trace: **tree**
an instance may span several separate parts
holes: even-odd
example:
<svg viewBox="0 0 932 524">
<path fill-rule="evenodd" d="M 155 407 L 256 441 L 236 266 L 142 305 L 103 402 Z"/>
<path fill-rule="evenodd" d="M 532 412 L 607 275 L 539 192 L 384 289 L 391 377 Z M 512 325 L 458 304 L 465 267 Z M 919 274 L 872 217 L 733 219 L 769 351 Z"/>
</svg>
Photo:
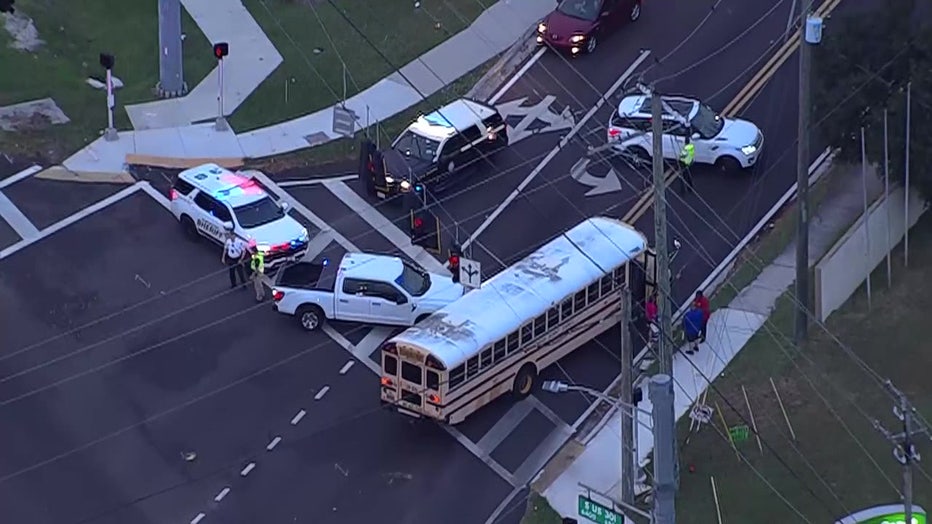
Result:
<svg viewBox="0 0 932 524">
<path fill-rule="evenodd" d="M 922 17 L 928 9 L 918 9 L 916 0 L 883 0 L 874 2 L 877 8 L 827 20 L 822 43 L 813 49 L 813 105 L 812 120 L 815 133 L 823 143 L 838 149 L 842 160 L 860 162 L 860 127 L 864 127 L 868 162 L 883 166 L 883 114 L 885 107 L 888 113 L 889 165 L 892 180 L 902 180 L 905 173 L 905 146 L 906 84 L 911 83 L 910 181 L 926 199 L 932 200 L 932 117 L 932 40 L 932 23 Z"/>
</svg>

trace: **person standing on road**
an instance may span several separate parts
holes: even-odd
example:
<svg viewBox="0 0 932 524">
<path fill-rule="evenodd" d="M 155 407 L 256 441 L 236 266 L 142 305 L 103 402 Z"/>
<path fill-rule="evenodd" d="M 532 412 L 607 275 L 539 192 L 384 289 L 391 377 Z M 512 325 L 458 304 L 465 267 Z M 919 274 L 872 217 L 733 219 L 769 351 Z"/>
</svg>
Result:
<svg viewBox="0 0 932 524">
<path fill-rule="evenodd" d="M 686 353 L 691 355 L 696 353 L 699 349 L 700 337 L 703 315 L 702 311 L 695 306 L 691 306 L 689 310 L 683 315 L 683 328 L 687 343 Z"/>
<path fill-rule="evenodd" d="M 694 161 L 695 155 L 695 147 L 691 142 L 690 136 L 686 136 L 684 145 L 680 153 L 679 159 L 680 163 L 680 194 L 693 193 L 694 189 L 691 173 L 691 167 Z"/>
<path fill-rule="evenodd" d="M 232 227 L 227 227 L 227 238 L 224 244 L 224 249 L 221 261 L 229 267 L 228 271 L 231 289 L 237 287 L 237 274 L 241 285 L 246 285 L 246 278 L 244 264 L 244 260 L 247 250 L 247 246 L 245 242 L 236 236 Z"/>
<path fill-rule="evenodd" d="M 256 297 L 256 302 L 261 302 L 264 298 L 265 291 L 264 278 L 264 253 L 256 247 L 251 254 L 250 267 L 252 271 L 251 277 L 253 280 Z"/>
<path fill-rule="evenodd" d="M 700 342 L 706 342 L 707 326 L 711 313 L 711 308 L 710 303 L 707 297 L 705 297 L 702 291 L 698 290 L 695 295 L 693 306 L 701 311 L 703 315 L 700 334 Z"/>
</svg>

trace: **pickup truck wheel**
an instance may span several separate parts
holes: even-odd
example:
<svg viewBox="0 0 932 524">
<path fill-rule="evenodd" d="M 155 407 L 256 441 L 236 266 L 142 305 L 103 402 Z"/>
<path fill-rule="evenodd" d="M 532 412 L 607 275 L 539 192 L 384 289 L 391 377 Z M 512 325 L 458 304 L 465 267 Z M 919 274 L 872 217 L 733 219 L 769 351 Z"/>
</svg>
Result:
<svg viewBox="0 0 932 524">
<path fill-rule="evenodd" d="M 521 367 L 515 377 L 513 385 L 513 393 L 516 397 L 521 398 L 527 397 L 533 390 L 537 377 L 537 369 L 533 364 L 528 363 Z"/>
<path fill-rule="evenodd" d="M 190 240 L 194 241 L 199 240 L 199 234 L 196 226 L 193 220 L 189 217 L 185 215 L 186 216 L 182 216 L 180 221 L 182 229 L 186 237 Z"/>
<path fill-rule="evenodd" d="M 306 305 L 298 308 L 295 315 L 301 327 L 308 331 L 314 331 L 320 328 L 323 323 L 324 319 L 323 311 L 318 306 L 312 306 Z"/>
</svg>

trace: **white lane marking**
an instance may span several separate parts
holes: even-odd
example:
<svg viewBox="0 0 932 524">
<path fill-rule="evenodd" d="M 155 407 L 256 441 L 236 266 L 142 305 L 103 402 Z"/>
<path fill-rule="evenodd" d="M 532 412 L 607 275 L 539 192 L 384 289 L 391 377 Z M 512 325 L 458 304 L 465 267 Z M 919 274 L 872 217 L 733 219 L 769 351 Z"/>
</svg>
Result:
<svg viewBox="0 0 932 524">
<path fill-rule="evenodd" d="M 38 238 L 40 233 L 38 229 L 12 201 L 0 191 L 0 215 L 15 231 L 23 240 L 32 240 Z"/>
<path fill-rule="evenodd" d="M 269 443 L 266 447 L 267 451 L 272 451 L 282 440 L 283 439 L 279 436 L 275 436 Z"/>
<path fill-rule="evenodd" d="M 358 174 L 348 174 L 346 175 L 342 175 L 324 178 L 309 179 L 303 180 L 292 180 L 279 182 L 278 185 L 283 188 L 309 186 L 320 184 L 327 181 L 350 181 L 358 178 Z"/>
<path fill-rule="evenodd" d="M 34 165 L 0 181 L 0 189 L 7 187 L 26 178 L 30 177 L 38 172 L 42 171 L 42 167 L 38 165 Z"/>
<path fill-rule="evenodd" d="M 256 466 L 255 462 L 251 462 L 245 467 L 244 467 L 240 474 L 244 477 L 248 475 Z"/>
<path fill-rule="evenodd" d="M 411 244 L 411 239 L 380 212 L 367 202 L 343 182 L 324 181 L 323 186 L 339 199 L 373 228 L 409 257 L 422 266 L 431 271 L 442 274 L 449 274 L 449 270 L 422 247 Z"/>
<path fill-rule="evenodd" d="M 368 354 L 357 354 L 357 348 L 341 334 L 328 324 L 324 324 L 322 330 L 336 342 L 375 374 L 380 376 L 381 372 L 379 367 L 368 356 Z"/>
<path fill-rule="evenodd" d="M 296 425 L 303 419 L 306 414 L 306 410 L 302 409 L 290 420 L 291 425 Z"/>
<path fill-rule="evenodd" d="M 224 497 L 231 491 L 231 488 L 227 487 L 225 487 L 215 496 L 214 501 L 220 503 Z"/>
<path fill-rule="evenodd" d="M 150 196 L 158 203 L 163 206 L 167 210 L 171 211 L 170 203 L 169 199 L 154 188 L 147 182 L 141 186 L 141 189 Z"/>
<path fill-rule="evenodd" d="M 569 132 L 545 157 L 540 163 L 473 233 L 463 244 L 464 249 L 470 245 L 504 210 L 520 193 L 554 158 L 582 128 L 585 123 L 600 109 L 605 102 L 633 73 L 640 64 L 650 56 L 651 50 L 643 50 L 640 55 L 604 94 L 600 98 L 597 102 Z"/>
<path fill-rule="evenodd" d="M 264 174 L 260 172 L 256 171 L 251 174 L 270 191 L 275 194 L 281 199 L 289 203 L 294 210 L 302 215 L 310 221 L 322 232 L 327 232 L 332 235 L 334 239 L 346 249 L 352 252 L 360 252 L 361 250 L 345 237 L 331 227 L 322 219 L 312 212 Z"/>
<path fill-rule="evenodd" d="M 354 360 L 350 360 L 340 369 L 339 374 L 341 375 L 345 375 L 352 367 L 355 363 L 355 361 Z"/>
<path fill-rule="evenodd" d="M 321 400 L 326 394 L 329 391 L 330 387 L 325 385 L 314 397 L 315 400 Z"/>
<path fill-rule="evenodd" d="M 5 258 L 23 249 L 28 246 L 53 234 L 84 218 L 121 200 L 131 196 L 148 184 L 147 182 L 137 182 L 137 183 L 118 192 L 69 216 L 62 220 L 42 230 L 36 238 L 20 241 L 0 251 L 0 260 Z"/>
<path fill-rule="evenodd" d="M 207 516 L 203 513 L 200 513 L 190 521 L 190 524 L 198 524 Z"/>
<path fill-rule="evenodd" d="M 507 81 L 488 101 L 488 104 L 493 105 L 537 62 L 543 55 L 547 51 L 547 47 L 541 47 L 517 72 L 514 76 Z"/>
</svg>

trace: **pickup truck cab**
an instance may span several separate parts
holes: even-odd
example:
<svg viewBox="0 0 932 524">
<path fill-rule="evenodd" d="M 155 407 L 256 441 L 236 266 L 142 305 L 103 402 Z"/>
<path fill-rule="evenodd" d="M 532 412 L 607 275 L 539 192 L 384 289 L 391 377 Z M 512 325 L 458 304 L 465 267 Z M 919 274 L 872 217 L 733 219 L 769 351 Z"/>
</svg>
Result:
<svg viewBox="0 0 932 524">
<path fill-rule="evenodd" d="M 318 330 L 326 320 L 334 320 L 405 326 L 411 326 L 464 295 L 465 288 L 447 276 L 429 273 L 415 264 L 394 256 L 362 253 L 345 254 L 337 266 L 325 258 L 309 262 L 300 262 L 284 267 L 276 277 L 272 292 L 275 310 L 281 313 L 295 316 L 302 327 L 309 331 Z"/>
</svg>

